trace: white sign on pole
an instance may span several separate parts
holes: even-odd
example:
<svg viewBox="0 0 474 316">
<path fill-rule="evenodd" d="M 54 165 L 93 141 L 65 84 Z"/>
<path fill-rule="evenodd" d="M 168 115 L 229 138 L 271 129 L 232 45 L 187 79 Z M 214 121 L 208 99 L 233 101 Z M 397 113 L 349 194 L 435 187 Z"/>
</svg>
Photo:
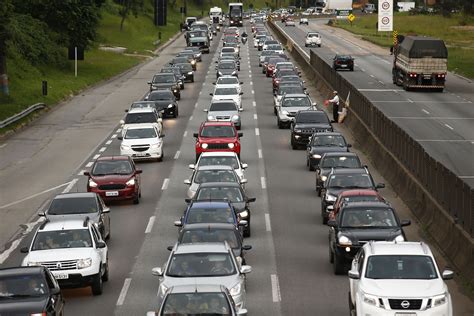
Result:
<svg viewBox="0 0 474 316">
<path fill-rule="evenodd" d="M 378 0 L 378 31 L 393 31 L 393 0 Z"/>
</svg>

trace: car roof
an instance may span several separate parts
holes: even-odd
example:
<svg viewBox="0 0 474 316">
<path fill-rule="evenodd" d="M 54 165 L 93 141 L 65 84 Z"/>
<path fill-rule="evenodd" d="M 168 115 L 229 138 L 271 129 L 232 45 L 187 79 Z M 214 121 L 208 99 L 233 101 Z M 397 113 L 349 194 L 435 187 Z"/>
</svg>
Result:
<svg viewBox="0 0 474 316">
<path fill-rule="evenodd" d="M 132 130 L 136 129 L 153 128 L 154 130 L 155 126 L 156 128 L 155 123 L 140 123 L 136 124 L 129 124 L 131 125 L 127 127 L 126 130 Z"/>
<path fill-rule="evenodd" d="M 349 196 L 377 196 L 381 195 L 376 191 L 371 189 L 353 189 L 349 190 L 346 190 L 340 193 L 341 198 L 342 197 Z"/>
<path fill-rule="evenodd" d="M 390 205 L 384 202 L 380 201 L 354 201 L 352 202 L 348 202 L 344 203 L 344 208 L 381 208 L 388 209 L 386 208 L 394 209 Z"/>
<path fill-rule="evenodd" d="M 33 275 L 42 274 L 45 269 L 44 267 L 40 266 L 25 266 L 23 267 L 14 267 L 4 268 L 0 269 L 0 280 L 4 277 L 20 276 L 29 275 Z"/>
<path fill-rule="evenodd" d="M 115 156 L 102 156 L 96 159 L 98 160 L 95 161 L 102 161 L 119 160 L 125 160 L 129 161 L 130 160 L 129 156 L 119 155 Z"/>
<path fill-rule="evenodd" d="M 331 174 L 368 174 L 368 173 L 367 169 L 363 168 L 336 168 L 331 171 Z"/>
<path fill-rule="evenodd" d="M 312 134 L 315 136 L 340 136 L 344 137 L 341 133 L 337 132 L 319 132 Z M 342 154 L 349 154 L 349 152 L 345 152 Z M 299 112 L 301 112 L 300 110 Z"/>
<path fill-rule="evenodd" d="M 203 152 L 201 155 L 201 157 L 220 157 L 224 156 L 229 157 L 234 157 L 238 155 L 234 152 L 224 151 L 221 152 L 217 151 L 215 152 Z"/>
<path fill-rule="evenodd" d="M 153 108 L 133 108 L 128 111 L 127 114 L 140 113 L 154 113 L 155 111 L 155 109 Z"/>
<path fill-rule="evenodd" d="M 84 226 L 85 221 L 84 220 L 76 219 L 69 219 L 65 220 L 61 220 L 49 221 L 48 220 L 41 225 L 38 230 L 42 232 L 47 231 L 71 230 L 80 229 L 88 229 L 88 225 Z"/>
<path fill-rule="evenodd" d="M 225 165 L 207 165 L 205 166 L 198 166 L 198 169 L 196 169 L 200 171 L 205 170 L 234 170 L 231 166 Z"/>
<path fill-rule="evenodd" d="M 300 97 L 309 98 L 308 95 L 307 95 L 303 93 L 298 93 L 300 94 L 286 94 L 282 97 L 285 98 L 298 98 Z"/>
<path fill-rule="evenodd" d="M 169 88 L 158 88 L 160 89 L 156 89 L 150 92 L 150 96 L 152 94 L 155 94 L 165 92 L 171 92 L 171 89 Z M 154 101 L 150 101 L 151 103 Z"/>
<path fill-rule="evenodd" d="M 185 224 L 182 229 L 182 231 L 187 230 L 195 230 L 210 229 L 233 230 L 237 230 L 238 232 L 238 228 L 236 228 L 235 224 L 229 223 L 196 223 L 192 224 Z"/>
<path fill-rule="evenodd" d="M 175 254 L 198 253 L 229 253 L 230 248 L 224 243 L 217 242 L 215 243 L 206 243 L 184 244 L 178 244 L 175 249 Z"/>
<path fill-rule="evenodd" d="M 212 187 L 234 187 L 241 188 L 240 184 L 235 182 L 208 182 L 200 184 L 199 189 L 201 188 Z"/>
<path fill-rule="evenodd" d="M 202 284 L 194 283 L 196 284 L 182 285 L 178 285 L 171 287 L 168 293 L 170 294 L 187 293 L 221 293 L 225 292 L 225 288 L 223 285 L 211 284 Z"/>
<path fill-rule="evenodd" d="M 432 256 L 432 253 L 428 245 L 422 242 L 407 242 L 409 241 L 401 242 L 396 242 L 379 241 L 375 242 L 371 242 L 364 245 L 364 248 L 369 255 L 425 255 Z"/>
<path fill-rule="evenodd" d="M 96 198 L 97 194 L 93 192 L 71 192 L 67 193 L 64 193 L 56 195 L 53 199 L 55 200 L 60 199 L 79 198 Z"/>
<path fill-rule="evenodd" d="M 233 123 L 232 122 L 218 121 L 205 121 L 207 122 L 203 122 L 201 126 L 203 127 L 206 126 L 229 126 L 234 127 Z"/>
<path fill-rule="evenodd" d="M 232 206 L 230 202 L 225 200 L 201 200 L 199 201 L 193 200 L 189 206 L 189 209 L 193 209 L 191 208 L 196 207 L 214 208 L 227 207 Z"/>
</svg>

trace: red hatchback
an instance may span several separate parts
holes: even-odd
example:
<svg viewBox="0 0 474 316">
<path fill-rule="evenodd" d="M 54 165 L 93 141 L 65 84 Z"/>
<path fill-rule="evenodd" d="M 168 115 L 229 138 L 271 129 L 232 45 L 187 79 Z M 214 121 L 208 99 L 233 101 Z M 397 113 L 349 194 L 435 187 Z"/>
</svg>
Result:
<svg viewBox="0 0 474 316">
<path fill-rule="evenodd" d="M 340 193 L 338 197 L 333 206 L 330 206 L 332 209 L 329 214 L 329 220 L 335 220 L 336 217 L 342 205 L 347 202 L 360 202 L 364 201 L 365 202 L 378 201 L 388 203 L 380 194 L 380 193 L 374 190 L 368 189 L 355 189 L 351 190 L 347 190 Z"/>
<path fill-rule="evenodd" d="M 100 195 L 104 201 L 123 200 L 133 200 L 133 204 L 138 204 L 141 196 L 140 179 L 141 170 L 137 169 L 132 159 L 127 156 L 106 156 L 100 157 L 94 162 L 90 172 L 84 172 L 84 175 L 88 176 L 87 189 L 88 192 L 94 192 Z"/>
<path fill-rule="evenodd" d="M 275 70 L 276 64 L 276 63 L 281 62 L 285 62 L 286 60 L 282 58 L 278 57 L 274 58 L 270 58 L 267 65 L 266 70 L 266 76 L 268 77 L 272 77 Z"/>
<path fill-rule="evenodd" d="M 229 122 L 205 122 L 200 125 L 199 133 L 194 133 L 194 137 L 196 138 L 195 150 L 196 154 L 196 161 L 197 161 L 201 153 L 205 152 L 226 151 L 235 152 L 240 157 L 241 146 L 240 143 L 240 139 L 243 135 L 242 133 L 238 133 L 233 123 Z"/>
</svg>

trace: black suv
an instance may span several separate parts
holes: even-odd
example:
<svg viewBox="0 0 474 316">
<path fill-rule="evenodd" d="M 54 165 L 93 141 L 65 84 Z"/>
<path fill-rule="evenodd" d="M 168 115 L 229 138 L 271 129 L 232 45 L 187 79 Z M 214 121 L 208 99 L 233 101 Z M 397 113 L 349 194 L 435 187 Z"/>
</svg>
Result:
<svg viewBox="0 0 474 316">
<path fill-rule="evenodd" d="M 152 81 L 147 81 L 150 86 L 150 91 L 152 91 L 158 89 L 170 89 L 178 100 L 180 100 L 180 84 L 178 76 L 173 73 L 159 73 L 154 75 Z"/>
<path fill-rule="evenodd" d="M 333 60 L 333 69 L 337 70 L 340 69 L 346 69 L 352 71 L 354 71 L 354 60 L 352 56 L 348 55 L 336 55 Z"/>
<path fill-rule="evenodd" d="M 376 190 L 379 188 L 383 188 L 386 186 L 382 183 L 377 184 L 376 185 L 367 168 L 344 168 L 332 169 L 321 190 L 321 215 L 323 224 L 327 223 L 329 212 L 326 208 L 330 205 L 333 205 L 339 194 L 343 191 L 351 189 L 369 189 Z"/>
<path fill-rule="evenodd" d="M 33 267 L 19 267 L 0 269 L 0 315 L 63 315 L 65 302 L 59 286 L 53 275 L 44 267 L 38 266 Z"/>
<path fill-rule="evenodd" d="M 335 274 L 343 274 L 355 255 L 364 244 L 370 241 L 393 241 L 402 242 L 406 240 L 405 234 L 402 227 L 410 225 L 410 220 L 404 220 L 400 221 L 394 210 L 390 205 L 383 202 L 350 202 L 343 205 L 337 215 L 335 220 L 331 220 L 327 223 L 330 227 L 329 234 L 329 251 L 330 261 L 333 265 Z"/>
<path fill-rule="evenodd" d="M 309 168 L 310 171 L 314 170 L 318 165 L 323 154 L 329 152 L 348 152 L 351 145 L 347 143 L 343 135 L 337 132 L 319 132 L 315 133 L 311 136 L 307 145 L 307 155 L 306 164 Z"/>
<path fill-rule="evenodd" d="M 297 113 L 294 122 L 293 120 L 290 127 L 291 129 L 291 145 L 292 149 L 296 149 L 300 146 L 306 146 L 308 143 L 310 137 L 315 133 L 320 132 L 324 132 L 333 131 L 333 128 L 327 115 L 324 111 L 316 110 L 302 110 Z"/>
<path fill-rule="evenodd" d="M 320 196 L 322 187 L 327 178 L 329 173 L 334 169 L 339 168 L 363 168 L 363 167 L 357 154 L 350 152 L 329 152 L 322 155 L 321 159 L 316 167 L 316 189 L 318 196 Z"/>
</svg>

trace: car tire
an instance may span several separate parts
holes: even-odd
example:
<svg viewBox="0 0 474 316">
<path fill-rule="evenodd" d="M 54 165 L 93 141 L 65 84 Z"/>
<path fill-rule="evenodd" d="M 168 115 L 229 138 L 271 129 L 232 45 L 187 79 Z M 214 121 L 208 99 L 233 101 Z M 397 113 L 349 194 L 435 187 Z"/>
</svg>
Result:
<svg viewBox="0 0 474 316">
<path fill-rule="evenodd" d="M 175 118 L 177 118 L 179 114 L 179 111 L 177 107 L 173 116 Z"/>
<path fill-rule="evenodd" d="M 101 269 L 100 269 L 98 274 L 94 279 L 91 285 L 92 294 L 95 296 L 101 295 L 103 292 L 103 282 L 101 274 Z"/>
<path fill-rule="evenodd" d="M 199 161 L 198 160 L 200 155 L 196 153 L 195 158 L 195 162 Z"/>
<path fill-rule="evenodd" d="M 133 204 L 135 204 L 135 205 L 140 203 L 140 199 L 138 195 L 136 195 L 133 200 Z"/>
<path fill-rule="evenodd" d="M 308 44 L 305 44 L 305 47 L 308 47 Z"/>
<path fill-rule="evenodd" d="M 334 263 L 334 255 L 332 251 L 330 245 L 329 248 L 329 261 L 330 263 Z"/>
<path fill-rule="evenodd" d="M 245 229 L 244 227 L 243 236 L 244 237 L 250 237 L 251 235 L 251 230 L 250 221 L 249 221 L 248 225 Z"/>
<path fill-rule="evenodd" d="M 194 81 L 194 77 L 192 77 L 191 80 L 192 84 Z"/>
<path fill-rule="evenodd" d="M 161 155 L 157 160 L 158 162 L 162 162 L 164 157 L 164 152 L 163 149 Z"/>
<path fill-rule="evenodd" d="M 179 94 L 176 99 L 179 100 L 181 100 L 181 95 Z"/>
<path fill-rule="evenodd" d="M 277 125 L 279 129 L 283 129 L 283 126 L 278 117 L 277 118 Z"/>
<path fill-rule="evenodd" d="M 348 295 L 348 301 L 350 313 L 350 316 L 356 316 L 357 314 L 356 308 L 354 304 L 352 302 L 350 292 L 349 290 Z"/>
<path fill-rule="evenodd" d="M 318 47 L 321 47 L 321 44 L 319 44 Z"/>
<path fill-rule="evenodd" d="M 314 171 L 315 169 L 313 165 L 312 166 L 311 162 L 308 162 L 309 171 Z"/>
<path fill-rule="evenodd" d="M 292 150 L 294 150 L 298 149 L 297 143 L 296 145 L 294 142 L 292 137 L 291 142 L 291 146 Z"/>
<path fill-rule="evenodd" d="M 335 253 L 333 263 L 334 274 L 337 275 L 341 275 L 343 274 L 345 269 L 344 264 L 339 257 Z"/>
<path fill-rule="evenodd" d="M 107 282 L 109 279 L 109 272 L 108 259 L 105 265 L 105 269 L 104 267 L 105 270 L 103 275 L 102 276 L 102 280 L 103 282 Z"/>
<path fill-rule="evenodd" d="M 274 107 L 274 115 L 277 115 L 277 110 L 275 106 Z"/>
</svg>

